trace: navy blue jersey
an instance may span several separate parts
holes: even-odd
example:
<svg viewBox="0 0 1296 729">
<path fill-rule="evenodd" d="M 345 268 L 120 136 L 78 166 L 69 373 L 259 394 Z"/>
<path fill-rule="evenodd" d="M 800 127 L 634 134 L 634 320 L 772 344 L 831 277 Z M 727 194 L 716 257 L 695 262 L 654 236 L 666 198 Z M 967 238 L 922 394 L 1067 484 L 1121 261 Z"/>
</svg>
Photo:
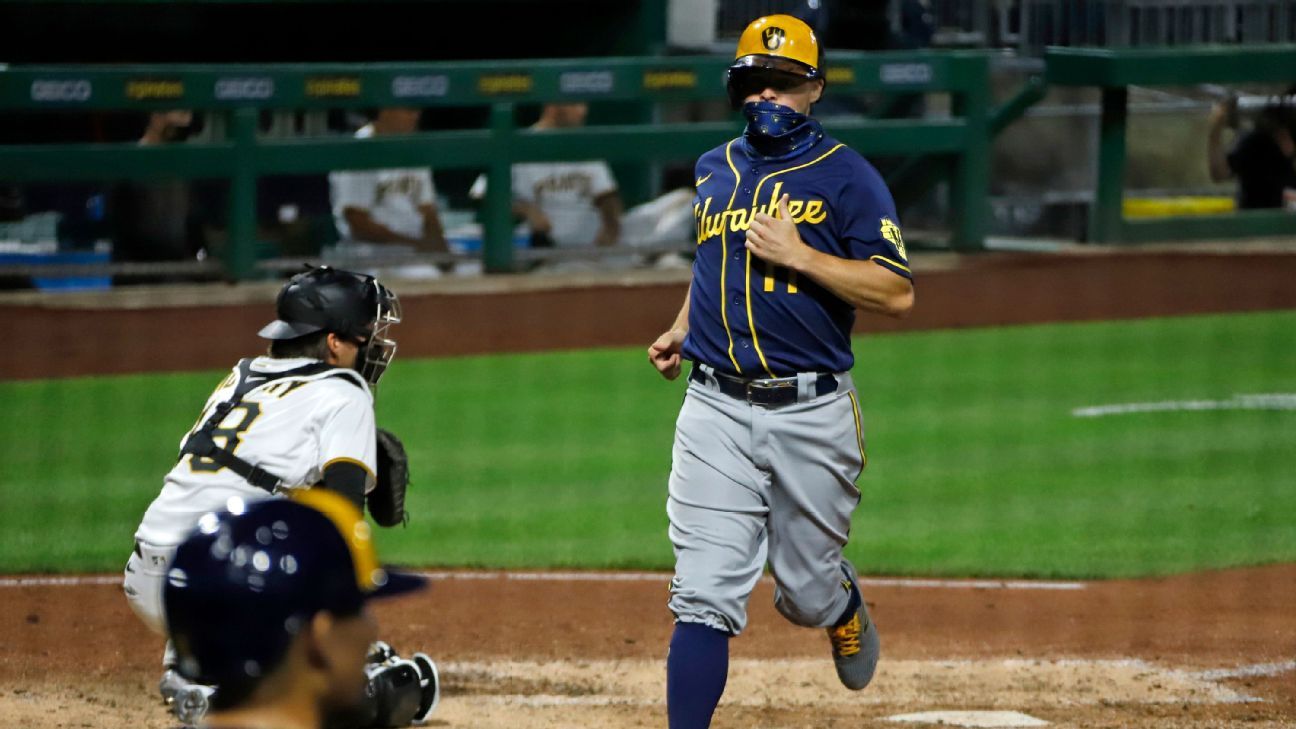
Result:
<svg viewBox="0 0 1296 729">
<path fill-rule="evenodd" d="M 771 160 L 748 154 L 746 144 L 741 137 L 701 155 L 696 166 L 697 195 L 694 202 L 697 247 L 689 312 L 689 331 L 683 346 L 684 357 L 728 373 L 749 377 L 787 376 L 799 372 L 842 372 L 855 364 L 849 337 L 855 318 L 854 307 L 808 278 L 769 264 L 746 251 L 744 244 L 750 220 L 757 212 L 778 215 L 777 201 L 785 194 L 790 195 L 789 210 L 803 242 L 824 253 L 845 259 L 870 260 L 903 277 L 912 279 L 891 195 L 877 171 L 857 153 L 828 136 L 789 159 Z"/>
</svg>

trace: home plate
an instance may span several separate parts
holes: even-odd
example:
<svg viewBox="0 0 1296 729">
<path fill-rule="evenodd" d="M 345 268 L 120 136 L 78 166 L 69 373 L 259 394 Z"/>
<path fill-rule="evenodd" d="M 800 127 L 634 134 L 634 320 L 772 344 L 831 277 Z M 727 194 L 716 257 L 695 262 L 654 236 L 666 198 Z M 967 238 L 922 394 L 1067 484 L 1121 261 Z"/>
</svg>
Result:
<svg viewBox="0 0 1296 729">
<path fill-rule="evenodd" d="M 1019 712 L 1011 711 L 931 711 L 925 712 L 888 716 L 887 721 L 914 723 L 922 723 L 952 726 L 991 728 L 1006 727 L 1030 727 L 1047 726 L 1047 722 Z"/>
</svg>

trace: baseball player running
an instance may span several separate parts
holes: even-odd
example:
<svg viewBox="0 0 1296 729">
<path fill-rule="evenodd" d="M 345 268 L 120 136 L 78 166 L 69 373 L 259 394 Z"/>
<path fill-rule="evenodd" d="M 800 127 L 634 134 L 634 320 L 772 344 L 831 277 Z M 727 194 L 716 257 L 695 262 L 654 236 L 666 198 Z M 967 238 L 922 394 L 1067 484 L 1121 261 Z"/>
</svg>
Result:
<svg viewBox="0 0 1296 729">
<path fill-rule="evenodd" d="M 192 430 L 182 439 L 178 461 L 166 476 L 162 490 L 148 508 L 135 534 L 135 546 L 125 569 L 124 590 L 132 608 L 154 631 L 163 632 L 162 581 L 180 544 L 204 515 L 223 510 L 238 511 L 250 502 L 317 487 L 340 494 L 361 510 L 367 501 L 374 520 L 385 527 L 404 522 L 403 503 L 409 473 L 402 445 L 393 435 L 375 428 L 372 388 L 376 386 L 395 354 L 397 344 L 387 336 L 389 327 L 401 321 L 398 298 L 373 277 L 322 267 L 295 276 L 284 286 L 277 299 L 278 319 L 264 327 L 259 335 L 271 341 L 268 355 L 240 361 L 212 394 Z M 173 711 L 184 723 L 195 723 L 205 711 L 213 689 L 193 683 L 177 663 L 173 646 L 168 642 L 160 690 Z M 374 665 L 388 663 L 390 648 L 378 645 Z M 435 666 L 421 680 L 436 683 Z M 403 726 L 394 722 L 374 726 Z"/>
<path fill-rule="evenodd" d="M 748 120 L 743 135 L 702 155 L 696 166 L 697 251 L 689 293 L 673 326 L 648 347 L 649 361 L 668 380 L 679 376 L 683 358 L 692 361 L 687 392 L 677 422 L 667 508 L 676 564 L 669 605 L 676 621 L 667 663 L 668 714 L 671 729 L 708 727 L 727 680 L 728 641 L 746 626 L 746 603 L 768 560 L 776 584 L 775 607 L 795 625 L 826 628 L 839 679 L 850 689 L 862 689 L 872 680 L 880 646 L 851 564 L 841 556 L 860 495 L 855 483 L 866 462 L 862 419 L 850 371 L 854 363 L 849 336 L 857 309 L 898 318 L 914 303 L 911 277 L 892 199 L 877 171 L 857 153 L 828 136 L 808 112 L 824 92 L 822 49 L 809 26 L 792 16 L 772 15 L 754 20 L 741 36 L 727 82 L 730 99 Z"/>
</svg>

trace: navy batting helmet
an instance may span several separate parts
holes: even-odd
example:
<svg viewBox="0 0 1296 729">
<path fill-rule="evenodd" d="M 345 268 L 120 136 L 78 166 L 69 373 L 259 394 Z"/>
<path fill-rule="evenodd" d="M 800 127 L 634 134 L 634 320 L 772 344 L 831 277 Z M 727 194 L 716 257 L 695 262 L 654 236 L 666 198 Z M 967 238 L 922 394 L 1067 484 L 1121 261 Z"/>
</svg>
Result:
<svg viewBox="0 0 1296 729">
<path fill-rule="evenodd" d="M 388 327 L 401 321 L 401 309 L 397 296 L 371 276 L 322 266 L 296 275 L 281 289 L 276 301 L 277 319 L 260 329 L 259 337 L 275 340 L 293 339 L 321 332 L 330 332 L 363 345 L 363 350 L 357 361 L 357 369 L 371 385 L 376 386 L 396 353 L 396 342 L 387 336 Z"/>
<path fill-rule="evenodd" d="M 320 489 L 299 490 L 289 499 L 268 499 L 247 504 L 232 499 L 228 511 L 204 515 L 195 531 L 179 546 L 163 587 L 168 634 L 174 645 L 181 674 L 195 682 L 218 685 L 218 696 L 227 702 L 247 693 L 280 663 L 296 635 L 319 611 L 341 616 L 357 615 L 367 599 L 412 591 L 426 584 L 425 577 L 386 570 L 378 564 L 368 526 L 355 506 L 338 494 Z"/>
</svg>

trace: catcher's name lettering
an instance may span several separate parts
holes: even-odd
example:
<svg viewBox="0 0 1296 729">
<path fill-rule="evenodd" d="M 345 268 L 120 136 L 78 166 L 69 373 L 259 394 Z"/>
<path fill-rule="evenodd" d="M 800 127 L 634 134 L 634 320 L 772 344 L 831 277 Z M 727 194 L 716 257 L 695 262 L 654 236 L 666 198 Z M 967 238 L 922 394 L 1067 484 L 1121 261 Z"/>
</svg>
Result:
<svg viewBox="0 0 1296 729">
<path fill-rule="evenodd" d="M 697 244 L 700 245 L 729 231 L 736 232 L 748 229 L 757 212 L 776 217 L 778 216 L 778 201 L 783 189 L 782 182 L 775 184 L 765 205 L 758 205 L 754 202 L 750 207 L 731 209 L 710 213 L 715 198 L 709 196 L 702 203 L 694 205 L 694 213 L 697 220 Z M 794 199 L 788 201 L 788 211 L 792 222 L 814 225 L 822 223 L 826 220 L 828 211 L 823 200 L 812 199 L 806 200 Z"/>
<path fill-rule="evenodd" d="M 303 380 L 292 380 L 288 381 L 282 381 L 274 383 L 264 389 L 265 396 L 274 395 L 277 399 L 281 399 L 292 392 L 308 384 L 311 381 Z"/>
</svg>

